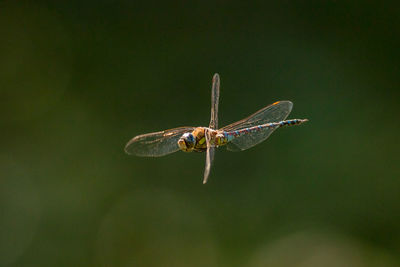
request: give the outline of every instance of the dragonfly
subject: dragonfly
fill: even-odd
[[[125,146],[125,153],[133,155],[147,157],[158,157],[179,151],[190,152],[206,152],[206,161],[203,179],[203,184],[207,183],[214,157],[216,148],[224,146],[230,151],[242,151],[250,148],[264,141],[279,127],[298,125],[308,121],[308,119],[294,119],[286,120],[294,104],[290,101],[278,101],[259,110],[246,118],[219,129],[218,126],[218,111],[220,92],[220,77],[217,72],[213,77],[212,81],[211,100],[211,119],[208,127],[197,127],[185,126],[157,132],[139,135],[131,139]]]

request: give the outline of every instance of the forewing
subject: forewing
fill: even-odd
[[[286,119],[293,107],[293,103],[289,101],[279,101],[264,108],[260,110],[248,117],[244,119],[224,127],[222,130],[229,132],[264,124],[272,122],[278,122]],[[257,132],[251,133],[246,134],[233,139],[232,141],[227,144],[227,149],[231,151],[240,151],[245,150],[258,144],[268,138],[276,128],[265,128]]]
[[[138,156],[155,157],[163,156],[175,152],[179,150],[177,142],[183,133],[193,131],[194,127],[180,127],[163,131],[140,135],[133,138],[129,141],[125,147],[125,152],[129,154]]]
[[[213,75],[212,85],[211,104],[211,117],[210,121],[209,128],[213,129],[217,129],[218,127],[218,107],[219,103],[220,87],[220,81],[219,74],[217,73]]]
[[[206,156],[206,160],[205,169],[204,173],[203,184],[207,183],[208,178],[210,173],[212,163],[214,159],[215,151],[215,147],[210,145],[210,138],[207,132],[206,133],[205,135],[207,147]]]

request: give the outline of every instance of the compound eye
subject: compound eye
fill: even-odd
[[[190,133],[186,133],[183,135],[183,139],[188,142],[192,142],[193,138],[193,135]]]
[[[190,142],[194,142],[194,135],[190,133],[188,136],[188,138]]]

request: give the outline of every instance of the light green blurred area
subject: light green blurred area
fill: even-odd
[[[0,146],[0,266],[357,266],[400,266],[400,238],[399,93],[399,7],[385,0],[376,6],[361,2],[309,2],[305,4],[277,2],[245,3],[241,1],[169,2],[140,4],[129,1],[37,2],[5,1],[0,4]],[[137,158],[124,154],[123,147],[134,135],[187,125],[207,127],[210,114],[211,77],[217,71],[221,76],[220,125],[232,123],[277,100],[292,100],[295,108],[289,118],[309,118],[307,125],[277,130],[266,142],[244,152],[234,153],[219,148],[208,185],[201,185],[205,155],[179,152],[162,158]]]

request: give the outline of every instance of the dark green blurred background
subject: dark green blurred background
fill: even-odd
[[[245,3],[241,1],[172,1],[143,3],[110,0],[106,1],[63,1],[0,1],[0,143],[0,266],[302,266],[400,266],[400,171],[399,164],[400,8],[388,2],[373,5],[363,1],[309,1],[304,4],[287,1]],[[290,118],[309,118],[310,122],[302,126],[278,130],[265,142],[250,150],[235,154],[222,149],[217,152],[209,183],[202,185],[205,154],[176,153],[162,158],[140,158],[124,155],[123,146],[135,135],[186,125],[207,126],[209,121],[211,77],[216,72],[221,74],[220,126],[234,122],[277,100],[291,100],[295,104]]]

